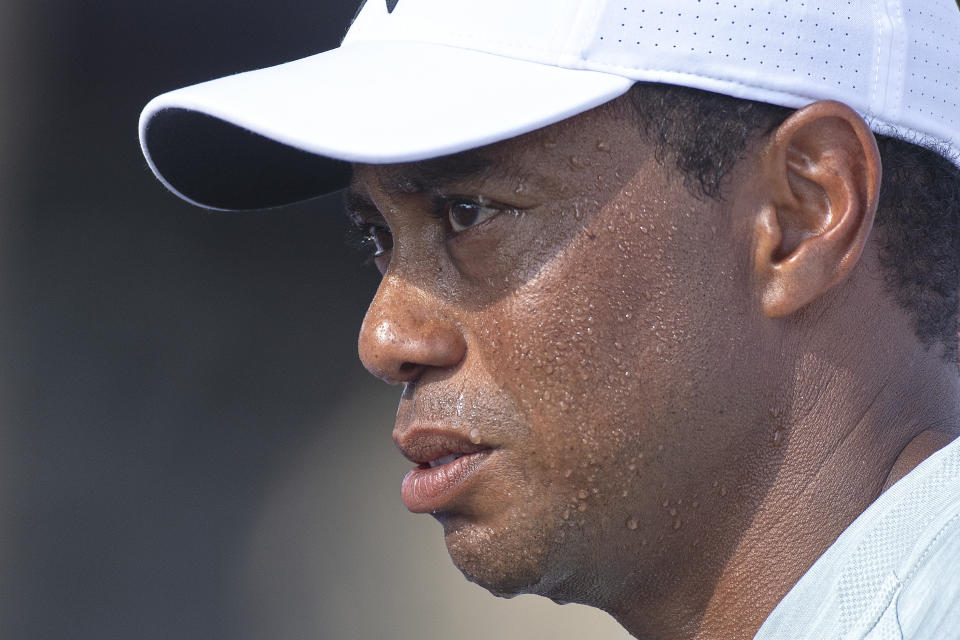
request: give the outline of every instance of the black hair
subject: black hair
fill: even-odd
[[[894,137],[876,135],[884,170],[875,227],[886,288],[896,301],[913,315],[916,336],[927,349],[939,341],[943,346],[945,359],[957,359],[957,323],[960,282],[960,169],[947,159],[945,149],[932,150]],[[629,93],[642,130],[654,143],[659,160],[673,162],[689,190],[698,196],[719,199],[723,180],[745,151],[750,141],[775,129],[792,113],[790,109],[672,85],[637,83]]]

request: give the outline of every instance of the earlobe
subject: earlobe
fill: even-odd
[[[881,177],[880,157],[873,134],[860,116],[847,106],[837,102],[827,101],[812,104],[795,112],[772,134],[761,152],[757,204],[754,226],[754,271],[763,313],[769,317],[784,317],[813,302],[849,276],[867,243],[877,206]]]

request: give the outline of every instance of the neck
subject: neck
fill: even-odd
[[[764,445],[746,454],[744,460],[755,467],[760,490],[749,486],[731,489],[738,493],[735,513],[717,513],[716,541],[691,552],[686,571],[678,569],[667,590],[653,598],[649,592],[610,611],[636,638],[751,639],[777,603],[839,536],[886,488],[960,433],[960,387],[955,366],[934,353],[914,345],[895,366],[866,367],[857,372],[837,364],[837,353],[807,351],[798,363],[792,397],[784,404],[775,421],[783,426],[782,441],[770,447],[769,424],[762,427]],[[674,623],[656,627],[650,623],[656,618]],[[880,379],[875,371],[895,372]],[[734,534],[724,536],[725,526],[730,526]]]
[[[705,612],[700,638],[750,638],[780,600],[851,523],[876,500],[884,490],[958,435],[960,420],[956,367],[924,357],[917,361],[912,373],[878,391],[854,380],[836,381],[820,390],[823,410],[805,416],[794,413],[792,438],[778,475],[786,480],[773,484],[730,558]],[[732,626],[730,612],[740,612]],[[722,635],[709,630],[726,628]],[[843,411],[829,410],[842,405]],[[859,396],[860,402],[850,400]]]

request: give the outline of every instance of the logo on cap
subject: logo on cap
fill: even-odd
[[[392,14],[393,11],[396,7],[399,1],[400,0],[386,0],[386,5],[388,12]],[[355,21],[365,6],[368,0],[362,0],[358,9],[351,23]],[[960,0],[957,1],[960,2]]]

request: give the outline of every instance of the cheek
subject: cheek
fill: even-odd
[[[499,303],[529,286],[530,282],[538,278],[543,265],[550,263],[577,234],[582,224],[580,218],[566,214],[571,210],[577,211],[584,205],[573,201],[563,201],[525,211],[512,212],[506,211],[447,241],[449,257],[462,281],[461,301],[466,307],[474,309],[494,306],[499,309],[491,315],[498,317],[503,314],[504,306]]]
[[[658,351],[649,338],[665,308],[657,305],[656,293],[663,285],[663,275],[648,243],[624,240],[623,228],[587,226],[530,281],[485,313],[484,329],[496,349],[489,359],[489,370],[525,412],[538,422],[557,423],[575,422],[578,429],[587,429],[640,390],[640,364],[649,358],[647,351]],[[624,225],[632,224],[624,217]]]
[[[615,498],[612,493],[631,490],[634,472],[655,476],[657,483],[672,460],[669,451],[661,453],[664,442],[669,447],[684,424],[696,420],[690,410],[702,412],[707,405],[697,406],[697,395],[717,383],[705,377],[703,361],[722,357],[712,351],[721,310],[710,300],[722,300],[720,280],[710,281],[703,268],[690,260],[691,241],[673,237],[680,234],[675,224],[651,222],[653,205],[635,204],[629,209],[613,205],[592,219],[532,280],[482,314],[489,342],[485,367],[499,388],[509,394],[531,430],[529,447],[537,452],[531,458],[563,492]],[[703,290],[713,291],[706,300]]]
[[[590,519],[598,504],[623,498],[643,464],[643,429],[638,423],[637,399],[646,395],[638,366],[646,336],[640,329],[644,282],[625,286],[623,262],[596,259],[617,249],[613,232],[606,232],[611,238],[581,236],[528,284],[487,312],[483,321],[488,347],[485,367],[497,387],[509,395],[529,428],[529,436],[520,444],[525,450],[530,482],[548,487],[549,500],[562,518],[574,526]]]

